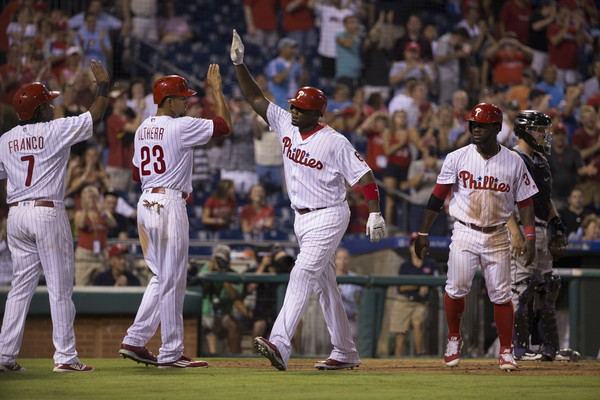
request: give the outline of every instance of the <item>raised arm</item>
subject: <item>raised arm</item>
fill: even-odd
[[[91,63],[91,68],[98,86],[98,91],[96,99],[90,107],[89,111],[92,117],[94,126],[101,122],[107,106],[108,100],[108,95],[109,77],[107,72],[100,61],[92,60]]]
[[[233,64],[234,64],[237,77],[240,87],[244,96],[255,112],[261,116],[264,120],[268,122],[266,114],[269,102],[243,62],[244,50],[244,46],[236,30],[234,29],[231,49],[230,54]]]
[[[229,128],[229,131],[231,131],[233,127],[229,110],[222,91],[222,81],[218,64],[210,64],[207,75],[207,81],[212,90],[216,108],[215,112],[217,116],[222,117],[226,122]]]

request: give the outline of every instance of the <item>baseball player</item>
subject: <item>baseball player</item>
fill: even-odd
[[[231,119],[222,91],[222,83],[218,65],[212,64],[208,68],[207,80],[215,99],[216,117],[210,120],[185,116],[188,98],[197,92],[189,89],[186,79],[176,75],[167,76],[156,81],[153,86],[154,103],[158,105],[157,115],[147,118],[136,131],[134,142],[134,180],[141,181],[143,192],[138,202],[137,211],[139,235],[145,261],[154,275],[148,284],[133,325],[129,328],[119,351],[122,356],[141,363],[156,365],[160,368],[200,368],[209,366],[206,362],[193,360],[183,355],[183,306],[187,272],[189,236],[189,225],[186,209],[186,200],[192,190],[191,179],[193,160],[193,147],[205,144],[211,139],[227,135],[231,128]],[[158,327],[160,321],[162,344],[157,358],[144,347]]]
[[[446,197],[450,193],[449,214],[456,219],[452,235],[448,263],[448,277],[445,289],[445,309],[448,328],[448,341],[444,357],[446,365],[453,367],[459,364],[463,342],[460,332],[461,317],[465,307],[465,296],[469,293],[475,272],[481,266],[490,300],[494,303],[494,317],[500,341],[499,367],[504,370],[513,370],[517,368],[512,351],[511,343],[514,313],[510,283],[510,243],[506,224],[514,209],[514,203],[518,203],[519,212],[525,227],[526,239],[523,248],[524,262],[527,266],[534,260],[535,230],[531,197],[538,191],[520,156],[497,143],[497,136],[503,120],[501,110],[493,104],[481,103],[473,108],[469,121],[469,127],[472,143],[449,154],[445,159],[435,187],[425,210],[415,247],[416,255],[422,258],[428,253],[429,245],[428,233],[440,210]]]
[[[273,326],[269,340],[261,337],[255,338],[254,344],[258,351],[270,360],[273,366],[280,370],[285,370],[291,353],[291,340],[313,290],[318,294],[334,348],[328,359],[315,363],[317,369],[341,369],[359,366],[360,362],[335,278],[334,254],[348,225],[350,213],[346,198],[345,182],[352,186],[359,182],[368,203],[370,214],[367,224],[367,233],[374,242],[385,236],[385,224],[380,212],[378,190],[371,169],[344,136],[318,121],[327,106],[327,99],[321,90],[311,87],[302,87],[296,94],[295,98],[289,100],[290,111],[284,110],[267,99],[243,63],[244,45],[234,29],[231,56],[242,92],[255,111],[272,127],[281,143],[288,194],[295,213],[294,229],[300,246],[300,251],[291,274],[282,308]]]
[[[50,91],[40,82],[28,84],[19,89],[13,99],[13,107],[22,123],[0,137],[0,179],[7,178],[7,201],[9,208],[7,235],[13,262],[12,288],[7,299],[0,338],[0,371],[25,371],[16,361],[23,335],[26,315],[40,275],[43,271],[48,289],[53,327],[53,342],[56,350],[54,356],[54,372],[90,372],[94,368],[80,362],[77,355],[73,324],[75,316],[75,308],[72,299],[74,268],[73,238],[63,202],[68,161],[71,146],[92,137],[94,126],[101,122],[106,108],[109,79],[108,74],[99,61],[91,60],[91,68],[99,88],[96,99],[87,113],[74,117],[54,119],[54,107],[51,101],[59,96],[59,92]]]
[[[578,361],[579,353],[570,349],[559,349],[559,340],[555,304],[560,288],[560,277],[552,272],[553,257],[559,257],[564,254],[567,243],[566,228],[558,214],[551,197],[552,179],[550,168],[546,155],[550,154],[551,148],[550,141],[552,129],[551,119],[543,113],[533,110],[524,110],[517,115],[514,126],[515,133],[519,139],[518,145],[513,148],[522,158],[539,191],[532,197],[535,217],[536,237],[535,257],[531,265],[525,267],[525,259],[521,256],[524,240],[522,224],[514,213],[507,224],[511,238],[511,269],[513,300],[515,315],[513,338],[515,359],[524,361],[547,360]],[[535,328],[541,341],[540,352],[535,352],[529,348],[530,338],[530,305],[532,301],[535,318],[538,322]],[[554,246],[553,241],[561,242]]]

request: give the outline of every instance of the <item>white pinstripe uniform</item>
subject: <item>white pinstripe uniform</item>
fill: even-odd
[[[7,178],[7,204],[19,203],[9,209],[7,230],[8,244],[12,254],[13,266],[12,288],[8,295],[0,337],[0,364],[7,365],[15,361],[21,345],[27,311],[41,272],[45,275],[50,302],[51,316],[53,325],[54,361],[58,364],[72,364],[78,362],[73,327],[75,309],[72,299],[74,268],[73,239],[69,222],[63,205],[67,165],[71,146],[92,136],[93,126],[91,114],[87,112],[79,116],[59,119],[48,122],[17,126],[0,137],[0,178]],[[35,206],[36,201],[52,202],[54,206]]]
[[[354,186],[370,169],[345,137],[326,126],[303,141],[298,128],[292,125],[290,113],[273,104],[269,104],[266,117],[282,144],[284,167],[288,193],[292,206],[295,210],[310,209],[308,213],[300,214],[296,210],[294,228],[300,247],[300,251],[291,274],[283,306],[274,324],[269,340],[277,347],[286,366],[291,353],[291,340],[313,290],[317,292],[334,348],[329,358],[348,363],[360,363],[335,277],[334,253],[339,244],[348,225],[350,213],[346,200],[345,181]]]
[[[160,321],[162,343],[158,357],[158,363],[169,363],[177,360],[183,355],[183,306],[186,282],[189,241],[189,226],[184,197],[192,191],[191,179],[193,159],[192,147],[202,145],[208,142],[212,136],[214,127],[212,120],[201,119],[188,117],[172,118],[168,116],[157,116],[146,119],[136,131],[134,142],[135,149],[133,163],[139,170],[143,192],[138,202],[138,226],[141,238],[145,232],[149,242],[144,251],[144,258],[153,274],[145,292],[133,325],[129,328],[123,343],[133,346],[144,346],[154,334]],[[152,193],[152,189],[164,188],[164,193]]]
[[[502,146],[500,152],[487,160],[477,150],[475,144],[470,144],[447,155],[437,179],[438,184],[453,184],[449,206],[449,214],[456,219],[452,236],[448,264],[448,278],[445,289],[447,294],[454,299],[462,298],[468,294],[477,268],[481,266],[490,300],[496,304],[503,304],[512,299],[510,269],[510,243],[506,224],[515,208],[515,203],[527,199],[538,191],[521,158],[515,153]],[[497,227],[492,233],[486,233],[472,229],[459,221],[481,227]]]

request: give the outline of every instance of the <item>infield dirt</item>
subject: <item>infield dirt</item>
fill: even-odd
[[[530,376],[548,375],[565,376],[600,376],[600,361],[594,360],[587,360],[576,362],[519,362],[519,367],[516,371],[506,372],[499,369],[497,359],[463,359],[458,367],[451,368],[446,366],[442,359],[370,359],[362,360],[361,366],[352,370],[324,371],[318,371],[313,367],[317,359],[291,359],[288,363],[288,371],[315,371],[320,373],[369,372],[412,373],[441,374],[466,374],[483,375],[514,374]],[[225,368],[244,368],[267,369],[272,368],[268,359],[251,359],[213,360],[208,359],[210,367]]]

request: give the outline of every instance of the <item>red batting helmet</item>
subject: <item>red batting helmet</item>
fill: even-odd
[[[502,112],[498,107],[493,104],[487,103],[480,103],[473,108],[469,121],[484,123],[503,123],[503,116]]]
[[[317,88],[305,86],[297,91],[295,98],[286,100],[288,102],[297,107],[304,110],[317,110],[324,114],[327,104],[327,98],[323,92]]]
[[[171,75],[162,78],[156,81],[153,86],[153,98],[155,104],[160,104],[163,99],[168,96],[190,96],[196,94],[196,91],[190,90],[187,82],[183,77],[176,75]]]
[[[61,92],[55,91],[49,91],[41,82],[34,82],[21,87],[16,93],[13,98],[13,107],[18,116],[21,121],[26,121],[33,118],[35,110],[42,104],[52,100],[59,96]]]

